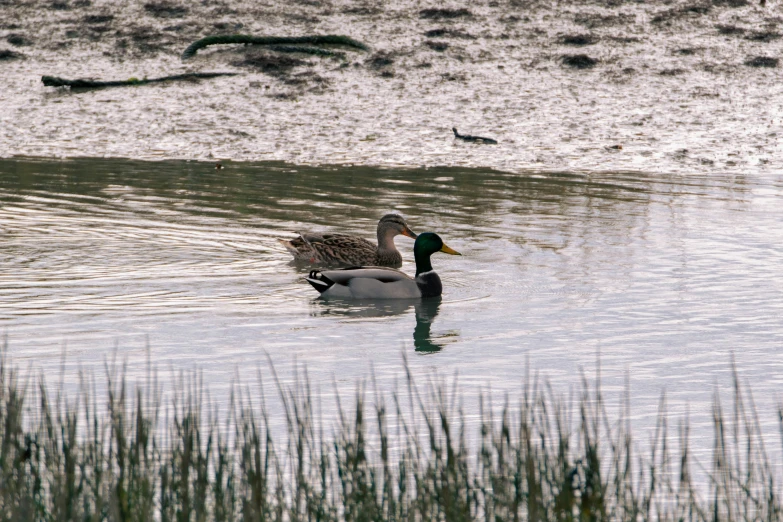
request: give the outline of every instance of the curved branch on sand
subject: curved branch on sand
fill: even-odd
[[[334,51],[327,49],[322,49],[317,47],[313,47],[297,45],[274,45],[268,47],[269,50],[286,53],[299,53],[317,56],[323,56],[344,57],[345,53],[338,51]]]
[[[195,55],[199,50],[211,45],[226,44],[269,45],[297,45],[304,44],[317,46],[328,45],[342,46],[357,50],[366,51],[370,48],[362,43],[347,36],[341,35],[318,35],[294,37],[264,36],[238,35],[216,35],[203,38],[189,45],[182,54],[181,59],[186,60]]]

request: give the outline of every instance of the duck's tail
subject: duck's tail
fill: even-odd
[[[321,261],[318,250],[314,248],[312,244],[308,239],[305,234],[300,234],[298,237],[291,240],[277,239],[297,261],[303,261],[311,263],[316,263]]]
[[[307,251],[307,248],[302,248],[305,244],[299,241],[297,241],[299,238],[292,240],[278,239],[279,243],[286,248],[286,249],[295,259],[300,260],[308,260],[313,257],[311,253]]]
[[[321,272],[322,271],[316,270],[312,270],[309,274],[305,279],[320,293],[323,293],[333,286],[335,283]]]

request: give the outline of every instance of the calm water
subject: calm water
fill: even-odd
[[[593,175],[509,173],[477,169],[382,170],[366,168],[309,168],[275,164],[229,164],[219,172],[208,163],[89,160],[68,161],[0,160],[0,329],[7,335],[9,358],[16,364],[58,373],[65,348],[65,379],[75,379],[77,367],[99,372],[114,350],[128,362],[130,372],[143,371],[147,341],[158,368],[178,370],[200,368],[217,401],[234,376],[251,378],[266,367],[267,353],[284,370],[295,361],[306,364],[315,383],[330,388],[333,380],[347,388],[373,368],[383,389],[400,377],[403,352],[416,375],[459,373],[465,388],[491,385],[493,390],[517,392],[527,364],[563,392],[577,383],[582,370],[592,377],[599,352],[603,385],[613,395],[629,377],[633,411],[638,423],[649,426],[662,390],[666,389],[672,414],[681,415],[687,408],[696,427],[708,424],[714,387],[728,391],[732,353],[743,379],[751,384],[765,430],[776,431],[773,407],[783,383],[783,283],[779,277],[783,239],[783,177],[745,175],[673,176],[615,172]],[[445,282],[442,303],[324,303],[303,279],[307,268],[295,265],[277,240],[308,229],[352,232],[373,239],[378,218],[390,209],[403,212],[414,231],[436,231],[464,257],[435,256],[432,263]],[[412,272],[412,241],[400,236],[396,242]]]

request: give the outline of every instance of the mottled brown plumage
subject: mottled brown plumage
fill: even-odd
[[[292,240],[281,240],[281,242],[296,260],[320,266],[382,266],[398,268],[402,265],[402,257],[394,243],[394,237],[401,234],[415,239],[417,234],[413,233],[399,214],[387,214],[379,221],[377,230],[378,246],[362,238],[345,234],[303,234]]]

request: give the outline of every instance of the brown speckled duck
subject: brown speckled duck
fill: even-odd
[[[395,246],[394,237],[401,234],[416,239],[417,235],[410,229],[401,215],[397,214],[387,214],[380,219],[377,229],[377,246],[371,242],[359,237],[343,234],[303,234],[292,240],[279,240],[293,256],[295,260],[310,263],[316,265],[339,266],[380,266],[398,268],[402,265],[402,256]]]

